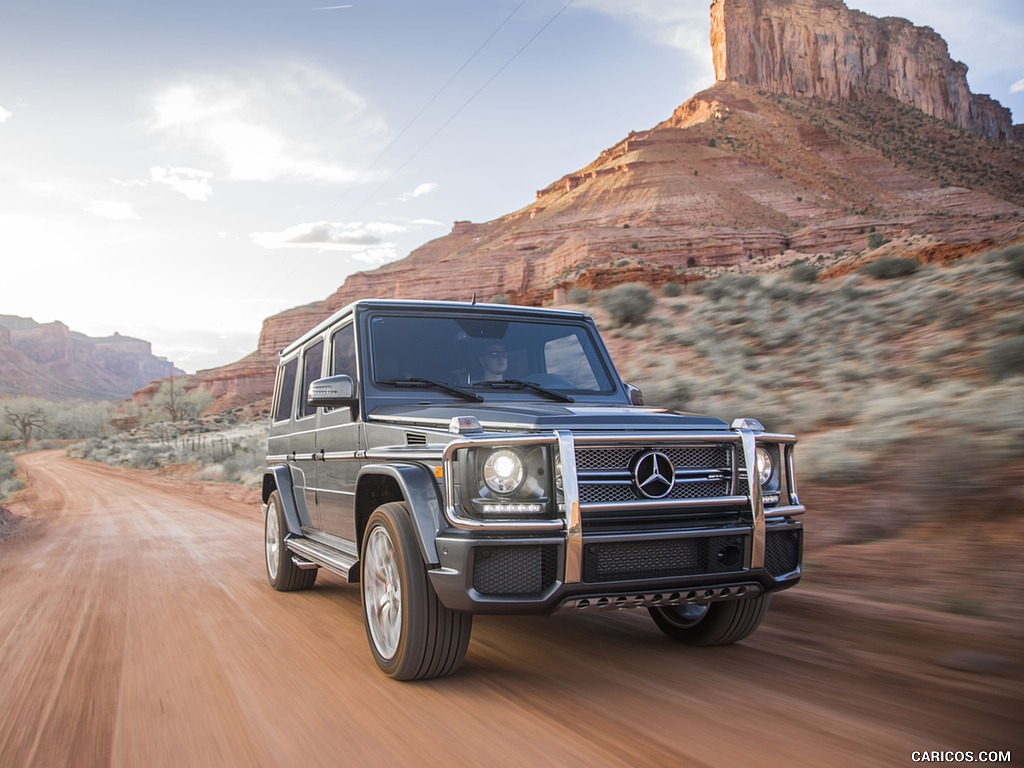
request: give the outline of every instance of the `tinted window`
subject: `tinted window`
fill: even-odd
[[[302,387],[300,391],[302,396],[300,400],[299,409],[300,418],[308,416],[314,413],[316,408],[308,405],[306,394],[311,383],[321,377],[323,354],[323,342],[322,340],[305,350],[304,361],[304,371]]]
[[[333,338],[333,352],[332,375],[346,374],[356,380],[356,360],[354,334],[354,326],[350,324],[337,331]]]
[[[298,359],[294,358],[286,363],[283,367],[278,390],[278,399],[274,416],[274,421],[284,421],[290,418],[295,388]]]
[[[374,382],[382,383],[422,378],[468,387],[489,377],[488,363],[500,358],[501,378],[522,380],[563,391],[581,393],[607,393],[615,391],[615,384],[587,325],[531,320],[485,318],[479,315],[462,317],[378,316],[371,319],[371,354]]]

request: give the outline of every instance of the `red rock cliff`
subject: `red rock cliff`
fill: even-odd
[[[711,7],[713,60],[717,80],[735,82],[782,94],[841,102],[880,92],[971,132],[1005,141],[1015,140],[1010,112],[988,96],[970,93],[967,82],[967,66],[950,58],[946,42],[930,27],[919,27],[902,18],[876,18],[849,8],[839,0],[714,0]]]

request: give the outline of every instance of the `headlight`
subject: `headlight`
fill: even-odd
[[[483,479],[488,488],[496,493],[504,495],[514,493],[523,483],[525,472],[523,461],[515,451],[508,449],[499,449],[490,453],[483,466]]]
[[[763,486],[769,483],[773,476],[774,472],[774,464],[773,459],[769,451],[761,446],[756,447],[756,470],[759,484]]]

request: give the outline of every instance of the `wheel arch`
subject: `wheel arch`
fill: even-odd
[[[432,473],[420,465],[370,464],[361,468],[357,482],[354,513],[356,526],[357,546],[361,549],[366,524],[373,511],[383,504],[396,501],[404,501],[409,510],[422,558],[427,565],[439,563],[439,558],[436,547],[436,538],[440,530],[442,517],[440,493]]]
[[[286,465],[268,467],[264,472],[262,483],[262,503],[266,505],[271,494],[276,490],[280,496],[285,523],[288,529],[288,533],[294,535],[301,535],[301,524],[295,499],[291,475]]]

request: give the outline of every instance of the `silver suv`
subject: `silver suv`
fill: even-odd
[[[282,352],[275,387],[272,427],[262,488],[267,572],[271,586],[280,591],[309,589],[322,566],[360,585],[367,637],[375,661],[388,676],[402,680],[437,677],[457,670],[469,645],[473,614],[548,614],[558,611],[645,608],[668,637],[694,646],[736,643],[757,629],[768,607],[771,592],[795,585],[801,576],[802,530],[794,471],[794,436],[768,433],[753,419],[732,422],[643,406],[639,390],[621,381],[590,317],[576,312],[497,305],[373,300],[353,303],[305,334]]]

